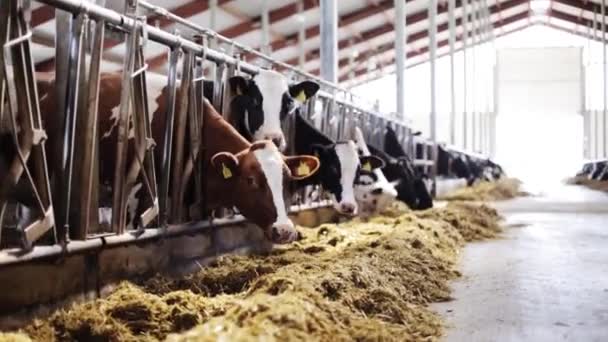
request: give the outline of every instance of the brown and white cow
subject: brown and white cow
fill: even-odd
[[[314,174],[319,167],[319,162],[316,157],[304,155],[287,157],[283,156],[271,141],[266,140],[250,143],[222,118],[208,102],[204,101],[203,135],[204,151],[204,164],[212,166],[206,168],[206,189],[195,189],[204,193],[209,210],[220,207],[235,207],[249,220],[264,229],[267,237],[276,243],[287,243],[293,241],[297,235],[294,225],[287,215],[287,210],[284,199],[285,182],[304,179]],[[116,141],[118,114],[122,79],[120,73],[105,73],[101,75],[100,86],[98,127],[100,134],[99,146],[100,156],[100,184],[112,184],[115,164]],[[147,85],[152,135],[158,147],[162,146],[167,102],[166,77],[158,75],[147,74]],[[54,129],[53,125],[57,120],[52,119],[55,106],[54,84],[46,84],[46,94],[42,95],[40,103],[43,120],[49,130]],[[11,160],[14,156],[14,149],[0,148],[0,156],[5,160]],[[155,166],[160,167],[161,149],[155,148]],[[130,198],[136,198],[141,185],[133,188]],[[54,137],[50,134],[47,146],[52,146]],[[299,171],[304,163],[308,172],[304,174]],[[49,160],[55,158],[49,148],[48,155]],[[133,156],[130,152],[127,160],[132,160]],[[4,139],[8,133],[4,132]],[[0,133],[0,140],[4,140]]]

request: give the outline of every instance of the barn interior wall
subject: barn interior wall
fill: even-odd
[[[497,159],[517,177],[531,181],[535,183],[558,180],[575,172],[582,162],[583,120],[581,113],[582,99],[581,95],[582,75],[581,71],[582,51],[581,47],[555,47],[553,48],[506,48],[498,51],[498,91],[499,103],[497,115],[498,123],[498,132]]]

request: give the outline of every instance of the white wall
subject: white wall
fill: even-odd
[[[497,160],[505,166],[511,174],[535,183],[553,182],[572,174],[580,167],[583,155],[582,143],[583,135],[581,109],[581,75],[582,49],[578,47],[557,47],[553,48],[532,48],[502,49],[498,51],[498,100],[497,135]]]

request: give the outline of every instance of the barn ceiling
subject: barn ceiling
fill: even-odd
[[[395,37],[393,0],[350,0],[338,2],[339,14],[338,33],[340,81],[354,84],[367,80],[370,73],[394,69],[395,60],[394,41]],[[587,37],[595,15],[598,32],[596,39],[601,39],[601,13],[600,0],[486,0],[490,14],[491,32],[494,36],[506,35],[534,24],[542,24],[553,28]],[[305,28],[305,70],[313,74],[319,74],[320,15],[319,0],[268,0],[272,55],[275,59],[298,66],[298,32],[301,26]],[[245,45],[259,49],[262,40],[261,23],[262,1],[240,0],[218,0],[216,31]],[[408,42],[407,47],[408,65],[418,64],[428,59],[428,34],[429,22],[427,12],[428,0],[406,0]],[[35,2],[31,20],[34,27],[35,57],[38,70],[51,70],[54,64],[52,47],[55,37],[54,9]],[[171,12],[205,27],[210,27],[209,0],[147,0],[153,4],[164,7]],[[437,31],[438,56],[446,54],[449,48],[448,9],[448,0],[438,0]],[[119,70],[126,46],[121,40],[107,39],[104,45],[104,68]],[[146,48],[146,57],[151,68],[160,71],[166,68],[167,48],[151,42]],[[146,13],[149,23],[171,32],[178,30],[185,37],[191,32],[154,13]],[[467,1],[456,0],[456,48],[462,48],[463,26],[464,21],[463,6]],[[125,0],[106,0],[106,7],[121,11]],[[466,11],[471,14],[482,4],[482,0],[469,0]],[[298,7],[304,8],[300,13]]]

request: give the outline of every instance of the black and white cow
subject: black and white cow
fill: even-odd
[[[230,100],[228,122],[236,128],[238,132],[251,142],[261,140],[272,140],[282,152],[286,146],[285,136],[281,128],[281,123],[284,118],[291,114],[302,104],[317,93],[319,85],[311,80],[289,85],[286,77],[282,74],[272,70],[262,69],[257,74],[251,78],[240,76],[231,77],[228,81],[230,90],[232,95]]]
[[[406,203],[412,209],[427,209],[433,207],[433,200],[427,185],[425,183],[424,176],[415,169],[414,164],[401,145],[395,132],[391,127],[386,127],[384,145],[384,152],[391,158],[383,170],[388,180],[395,183],[395,187],[398,193],[398,199]],[[382,153],[379,149],[369,146],[372,153],[377,154]]]
[[[608,180],[608,177],[606,169],[608,168],[608,161],[599,161],[593,164],[593,169],[590,175],[590,179],[602,181],[600,180]],[[605,178],[607,179],[602,179]]]
[[[297,183],[299,187],[319,184],[331,194],[334,207],[340,214],[353,215],[357,214],[358,206],[355,198],[354,189],[355,182],[359,177],[362,165],[366,165],[369,171],[383,166],[385,162],[374,156],[359,156],[357,146],[353,140],[339,141],[335,142],[317,129],[303,117],[297,110],[295,116],[295,124],[294,151],[297,155],[304,152],[318,157],[321,166],[315,175]]]
[[[364,165],[355,185],[355,195],[359,208],[359,216],[365,219],[373,215],[378,214],[389,206],[397,198],[398,194],[394,185],[389,182],[381,169],[370,170]],[[359,154],[363,156],[379,155],[371,152],[369,146],[366,142],[363,134],[359,127],[355,127],[355,141],[359,149]],[[386,164],[387,159],[382,158]]]

